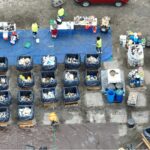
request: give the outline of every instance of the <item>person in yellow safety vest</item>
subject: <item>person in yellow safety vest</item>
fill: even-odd
[[[33,36],[35,39],[38,31],[38,29],[39,27],[37,23],[33,23],[31,28],[33,35]]]
[[[58,11],[58,16],[61,20],[62,19],[64,18],[65,11],[64,13],[64,8],[60,6],[59,10]]]
[[[49,115],[49,119],[51,122],[51,126],[54,126],[59,124],[59,120],[57,114],[55,112],[51,112]]]
[[[102,39],[99,37],[97,37],[96,45],[96,49],[97,53],[102,53]]]

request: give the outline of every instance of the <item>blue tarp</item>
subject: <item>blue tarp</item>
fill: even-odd
[[[8,59],[9,65],[16,65],[17,57],[23,55],[28,55],[33,57],[34,64],[41,64],[41,57],[44,55],[51,54],[56,56],[59,64],[64,62],[64,58],[66,53],[77,53],[81,54],[82,62],[85,55],[85,54],[92,53],[96,53],[95,45],[96,39],[97,36],[101,36],[101,37],[103,41],[103,48],[102,61],[106,61],[111,59],[112,57],[112,38],[111,29],[107,34],[103,33],[100,33],[100,29],[99,28],[96,34],[94,33],[90,30],[80,29],[76,29],[72,31],[59,31],[58,38],[56,39],[52,39],[49,31],[49,28],[41,29],[40,28],[38,35],[40,39],[40,43],[38,45],[35,41],[32,36],[32,32],[29,30],[19,30],[17,31],[19,35],[19,41],[14,45],[10,45],[9,41],[5,41],[2,39],[2,35],[0,35],[0,56],[6,56]],[[24,43],[26,43],[27,42],[31,42],[31,47],[27,49],[28,48],[24,48]]]

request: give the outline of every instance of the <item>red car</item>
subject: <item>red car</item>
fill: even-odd
[[[129,0],[76,0],[74,1],[80,4],[84,7],[87,7],[91,5],[92,4],[112,4],[116,6],[116,7],[120,7],[124,4],[128,3]]]

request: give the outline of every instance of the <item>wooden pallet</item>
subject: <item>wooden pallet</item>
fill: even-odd
[[[100,90],[102,88],[99,86],[92,86],[94,87],[87,86],[87,90],[94,91]]]
[[[19,127],[22,128],[30,128],[35,126],[36,124],[36,120],[34,118],[33,120],[27,121],[20,121],[18,124]]]
[[[66,107],[79,106],[79,102],[78,101],[74,102],[64,102],[65,107]]]
[[[44,103],[43,105],[46,109],[47,107],[50,108],[48,107],[52,108],[56,108],[58,105],[58,103]]]
[[[141,134],[143,143],[146,145],[149,150],[150,150],[150,141],[148,141],[146,137],[145,138],[144,134]]]
[[[0,75],[4,75],[8,72],[6,71],[7,72],[2,71],[0,71]]]
[[[0,122],[0,127],[7,127],[8,126],[8,122]]]

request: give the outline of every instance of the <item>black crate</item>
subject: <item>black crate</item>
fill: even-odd
[[[87,70],[85,76],[85,85],[88,86],[100,86],[100,75],[98,70]]]
[[[18,104],[21,105],[32,105],[34,101],[34,96],[33,91],[29,90],[22,90],[24,91],[19,91],[18,94]]]
[[[80,78],[79,71],[77,70],[65,70],[63,76],[63,82],[65,87],[74,86],[78,86],[80,82]],[[74,78],[73,80],[68,80],[66,79],[67,73],[69,73],[73,74]]]
[[[29,71],[33,69],[33,60],[31,56],[20,56],[17,58],[17,62],[16,66],[17,70],[22,71]],[[19,60],[23,58],[25,58],[25,59],[29,58],[30,59],[30,63],[26,63],[25,65],[21,64],[19,64]]]
[[[0,72],[6,72],[8,69],[8,61],[7,57],[0,57]]]
[[[85,57],[84,61],[85,65],[86,68],[89,69],[98,69],[100,66],[100,59],[99,54],[86,54]],[[94,59],[92,59],[96,61],[89,61],[90,57],[91,59],[93,56]]]
[[[0,107],[0,122],[8,122],[10,118],[10,111],[8,107]]]
[[[34,86],[34,78],[33,73],[29,72],[24,72],[20,74],[17,79],[18,85],[19,87],[24,88],[30,88]],[[31,79],[31,81],[29,82],[25,81],[21,79],[20,80],[20,75],[23,75],[25,78],[26,80],[29,76]]]
[[[45,71],[47,71],[56,70],[57,66],[57,60],[56,56],[52,55],[46,55],[48,56],[43,56],[41,62],[42,66],[42,70]],[[54,61],[46,61],[49,62],[44,64],[44,59],[45,57],[49,57],[54,58]]]
[[[42,89],[41,94],[41,101],[44,103],[54,103],[58,101],[56,97],[56,91],[54,87],[50,88],[46,88]],[[49,97],[43,95],[46,94],[49,92],[52,93],[50,92],[54,93],[54,97],[51,95],[49,95]]]
[[[64,102],[74,102],[80,100],[80,95],[78,87],[64,87],[63,90],[63,98]],[[73,93],[76,95],[70,95],[69,97],[68,93]]]
[[[64,65],[65,63],[65,68],[70,69],[78,69],[80,67],[81,63],[81,56],[78,54],[66,54],[65,56]]]
[[[9,106],[11,103],[11,95],[9,91],[0,91],[0,106]]]
[[[18,115],[18,120],[20,121],[24,121],[33,120],[34,116],[34,106],[32,105],[20,105],[19,104],[17,113]],[[27,110],[25,110],[26,107]]]
[[[9,86],[9,81],[8,77],[4,75],[0,75],[0,90],[7,90]]]
[[[57,80],[55,78],[55,72],[53,71],[45,71],[41,72],[41,87],[44,88],[55,87],[57,84]],[[44,81],[43,77],[44,79],[45,77],[45,83]]]

